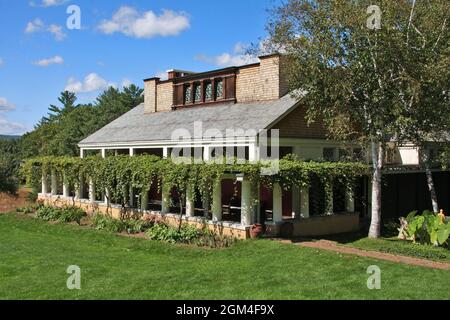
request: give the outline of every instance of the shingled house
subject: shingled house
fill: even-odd
[[[168,70],[168,79],[150,78],[145,80],[145,102],[117,119],[79,143],[82,158],[91,152],[101,152],[103,157],[116,154],[126,154],[132,156],[144,154],[172,157],[175,150],[190,150],[194,156],[206,161],[220,153],[235,150],[235,155],[247,161],[259,161],[265,151],[260,148],[261,131],[277,129],[279,136],[279,157],[293,153],[306,160],[318,160],[337,161],[342,157],[350,155],[363,160],[367,159],[361,147],[328,140],[325,129],[319,121],[309,126],[305,119],[305,109],[289,94],[283,56],[274,54],[260,57],[258,63],[199,73],[177,70]],[[227,232],[246,237],[249,226],[256,222],[262,222],[273,226],[274,232],[279,232],[283,222],[291,222],[295,235],[317,235],[353,231],[359,228],[360,219],[366,217],[370,211],[370,183],[368,178],[361,178],[352,192],[335,189],[330,197],[325,197],[319,187],[313,185],[308,189],[300,189],[294,186],[291,191],[284,191],[276,183],[271,191],[262,186],[259,193],[260,203],[257,214],[246,209],[250,198],[250,184],[242,177],[231,174],[223,177],[222,185],[215,188],[211,201],[206,203],[200,202],[189,195],[186,204],[186,220],[193,221],[206,218],[211,223],[219,223]],[[429,207],[424,174],[419,169],[419,151],[414,145],[396,146],[386,156],[389,165],[410,167],[409,174],[391,175],[387,178],[390,182],[383,195],[383,214],[405,213],[409,210]],[[161,195],[154,187],[141,200],[142,210],[161,213],[170,218],[172,210],[169,190],[163,190]],[[95,199],[94,186],[90,186],[90,190],[81,190],[78,199],[102,204],[103,199]],[[436,183],[447,193],[450,176],[446,172],[436,176]],[[333,200],[332,206],[323,206],[324,198]],[[441,202],[447,201],[445,194],[440,194]],[[333,208],[332,212],[324,212],[324,207]],[[444,208],[450,208],[450,203],[443,203]]]

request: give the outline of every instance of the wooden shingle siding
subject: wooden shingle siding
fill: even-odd
[[[296,109],[291,112],[283,119],[273,126],[273,129],[280,129],[280,137],[285,138],[309,138],[326,139],[327,132],[323,125],[318,121],[308,126],[306,118],[305,119],[306,113],[305,107],[299,105]]]

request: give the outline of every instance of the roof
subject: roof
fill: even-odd
[[[207,107],[202,106],[165,112],[144,113],[144,104],[139,105],[80,142],[79,146],[107,144],[141,142],[154,142],[171,140],[173,132],[178,129],[187,129],[193,135],[195,122],[201,121],[203,132],[209,129],[218,129],[224,136],[227,129],[242,129],[246,130],[253,129],[257,131],[264,129],[268,129],[271,125],[291,111],[296,107],[296,100],[289,94],[280,99],[271,101],[240,103],[225,103]]]

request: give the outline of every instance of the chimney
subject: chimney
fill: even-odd
[[[144,113],[152,113],[156,112],[157,96],[157,88],[158,82],[161,80],[158,78],[152,78],[144,80]]]

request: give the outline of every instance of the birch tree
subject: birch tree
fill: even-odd
[[[412,140],[412,133],[420,127],[419,141],[439,125],[432,121],[448,110],[448,73],[449,35],[448,18],[450,13],[448,0],[421,1],[405,0],[362,1],[334,0],[289,0],[274,9],[267,27],[271,38],[265,43],[273,49],[285,53],[289,67],[288,80],[291,89],[302,89],[306,94],[297,97],[307,108],[308,122],[322,121],[333,139],[358,141],[369,146],[372,168],[372,207],[369,237],[380,237],[382,173],[383,169],[386,143],[394,140],[400,143]]]

